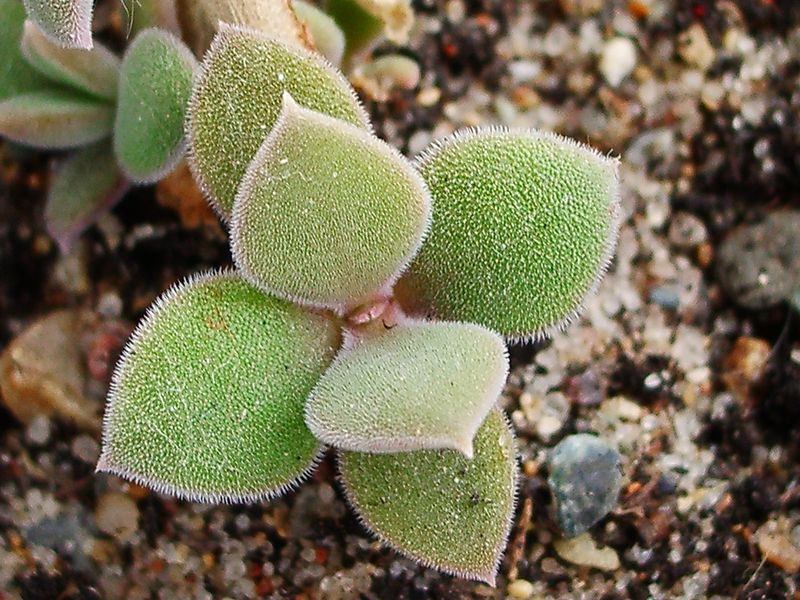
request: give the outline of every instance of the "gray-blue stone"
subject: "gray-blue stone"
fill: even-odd
[[[616,504],[622,484],[621,458],[619,452],[595,436],[587,434],[577,434],[564,438],[551,452],[548,460],[550,473],[549,483],[555,502],[557,520],[560,528],[566,537],[574,537],[586,531],[611,511]]]

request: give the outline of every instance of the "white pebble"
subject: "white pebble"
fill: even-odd
[[[97,527],[105,533],[124,541],[132,537],[138,528],[139,511],[134,501],[129,497],[120,493],[109,493],[100,498],[95,513]]]
[[[605,43],[602,53],[599,66],[601,72],[608,83],[612,86],[616,87],[632,72],[637,63],[637,52],[635,44],[628,38],[624,37],[617,37]]]

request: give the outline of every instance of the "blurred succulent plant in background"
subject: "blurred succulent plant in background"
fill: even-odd
[[[0,134],[21,144],[50,149],[80,149],[63,161],[51,186],[48,208],[50,227],[63,246],[131,183],[152,183],[172,171],[186,154],[194,179],[229,230],[234,269],[198,274],[178,284],[158,298],[135,330],[112,377],[104,421],[103,450],[96,468],[193,501],[236,502],[267,500],[292,489],[309,476],[329,446],[336,453],[343,492],[364,527],[399,552],[448,573],[494,583],[515,510],[518,472],[514,434],[498,403],[510,368],[506,344],[542,338],[574,321],[611,261],[619,223],[618,161],[566,138],[538,131],[492,128],[461,131],[435,143],[412,162],[374,135],[368,115],[339,66],[359,76],[413,85],[414,64],[395,56],[358,66],[357,59],[381,34],[402,42],[414,21],[408,0],[329,0],[327,13],[305,2],[176,1],[174,17],[185,43],[163,29],[142,28],[120,59],[86,34],[92,14],[81,2],[26,2],[31,23],[15,0],[0,0],[15,18],[2,24],[0,42],[15,74],[0,73]]]
[[[131,183],[151,183],[172,171],[184,156],[184,120],[187,102],[197,64],[192,54],[174,35],[158,28],[140,31],[121,59],[100,42],[94,42],[91,49],[65,48],[57,44],[30,20],[26,21],[22,5],[15,0],[0,0],[4,20],[0,30],[0,51],[7,60],[5,69],[0,74],[0,135],[21,145],[44,150],[70,151],[57,166],[49,190],[45,214],[48,229],[63,251],[67,251],[80,233],[125,194]]]
[[[0,54],[6,66],[0,72],[0,135],[23,146],[50,151],[73,151],[59,159],[49,193],[45,215],[48,229],[62,251],[67,253],[78,236],[123,197],[132,184],[154,184],[175,170],[184,156],[184,116],[197,62],[194,56],[203,56],[222,21],[251,27],[269,36],[321,54],[333,65],[347,64],[353,76],[370,95],[382,98],[387,86],[414,86],[419,77],[418,66],[408,58],[391,55],[364,64],[353,61],[384,36],[403,43],[414,20],[409,0],[340,0],[329,2],[329,14],[304,0],[245,1],[123,0],[121,6],[127,20],[130,40],[121,59],[92,36],[92,1],[79,0],[0,0]]]

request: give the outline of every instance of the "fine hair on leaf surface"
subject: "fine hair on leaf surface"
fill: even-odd
[[[612,258],[619,224],[618,160],[604,156],[586,146],[558,135],[531,130],[488,129],[463,131],[435,144],[417,159],[417,165],[430,190],[435,207],[430,236],[395,290],[400,301],[411,314],[422,314],[448,320],[474,321],[498,332],[511,341],[538,339],[564,327],[578,316],[586,296],[594,291]]]
[[[227,220],[232,209],[237,188],[247,168],[280,114],[284,92],[288,92],[302,106],[325,113],[369,130],[369,119],[351,87],[342,74],[320,56],[302,48],[290,45],[251,29],[221,24],[220,29],[202,63],[192,93],[187,121],[190,165],[198,182],[219,214]]]
[[[246,278],[268,292],[306,305],[343,311],[386,292],[418,250],[429,225],[431,201],[424,183],[408,161],[395,150],[362,128],[300,106],[285,92],[281,115],[244,176],[236,198],[231,225],[231,245],[234,261]]]
[[[49,39],[54,43],[65,48],[91,49],[93,45],[91,26],[94,0],[24,0],[24,4],[29,16]]]
[[[97,469],[120,475],[161,491],[198,501],[219,502],[252,501],[271,498],[295,486],[309,474],[320,458],[322,447],[303,423],[303,408],[307,395],[337,351],[340,339],[338,324],[331,316],[310,313],[283,301],[265,295],[231,272],[202,274],[176,286],[159,298],[134,332],[113,375],[104,422],[103,450]]]
[[[114,109],[111,105],[61,89],[53,89],[44,91],[22,94],[0,102],[0,134],[18,143],[41,149],[66,149],[78,147],[98,141],[110,135],[113,125]]]
[[[471,461],[455,450],[424,450],[391,454],[374,454],[343,451],[339,453],[340,479],[349,503],[364,526],[392,548],[427,566],[459,576],[484,581],[493,585],[508,536],[516,503],[518,472],[515,441],[510,426],[500,410],[494,410],[489,414],[475,439],[475,455]]]
[[[63,161],[56,170],[48,191],[45,213],[45,222],[49,233],[53,236],[62,252],[66,254],[79,235],[100,215],[111,208],[126,192],[129,185],[120,171],[113,157],[110,141],[104,140],[80,150]]]
[[[127,50],[120,75],[118,107],[114,132],[114,150],[121,166],[131,180],[141,183],[151,183],[159,180],[172,171],[184,156],[186,146],[184,128],[186,111],[197,63],[188,48],[172,34],[158,29],[149,29],[141,32]]]
[[[95,44],[91,50],[64,48],[53,43],[30,21],[26,21],[20,51],[31,66],[51,80],[97,98],[112,102],[116,99],[120,62],[118,57],[102,44]]]
[[[306,406],[306,424],[320,440],[335,447],[347,450],[379,453],[448,448],[460,451],[469,459],[473,454],[473,438],[500,394],[508,373],[507,349],[500,337],[480,326],[460,323],[408,321],[382,331],[357,337],[347,344],[314,388]]]

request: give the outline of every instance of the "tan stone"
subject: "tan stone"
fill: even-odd
[[[84,393],[86,378],[81,345],[81,336],[91,322],[92,315],[79,311],[58,311],[42,318],[34,323],[9,344],[0,357],[0,396],[7,409],[22,423],[27,424],[40,414],[70,421],[80,427],[95,432],[100,430],[100,403],[89,400]]]

